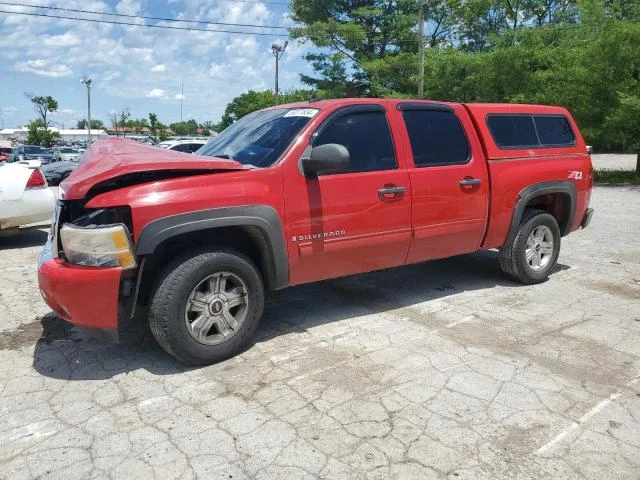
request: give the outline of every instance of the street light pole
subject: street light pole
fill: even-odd
[[[88,144],[91,145],[91,115],[90,92],[92,79],[86,76],[82,76],[81,83],[85,84],[87,88],[87,93],[88,115],[87,126],[88,130]]]
[[[282,46],[276,43],[272,44],[271,49],[273,54],[275,58],[275,104],[278,105],[279,103],[279,61],[283,54],[288,44],[288,41],[285,41],[284,45]]]

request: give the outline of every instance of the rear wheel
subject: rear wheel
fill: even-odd
[[[561,239],[560,229],[555,218],[543,210],[529,209],[525,213],[514,238],[510,245],[503,246],[500,250],[500,264],[503,271],[511,277],[525,284],[541,283],[547,279],[550,272],[556,264],[560,249]]]
[[[264,290],[261,277],[252,262],[241,254],[230,250],[213,251],[194,251],[168,267],[155,290],[149,310],[149,320],[152,333],[163,349],[184,363],[195,365],[207,364],[221,361],[238,353],[250,342],[261,318],[264,302]]]

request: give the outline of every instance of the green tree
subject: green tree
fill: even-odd
[[[91,129],[93,129],[100,130],[105,128],[104,124],[101,120],[97,119],[92,119],[91,122]],[[82,119],[77,122],[77,128],[80,129],[87,129],[88,124],[87,119]]]
[[[127,123],[129,119],[131,116],[131,114],[128,107],[124,107],[117,115],[117,121],[122,129],[123,133],[123,137],[126,137],[126,133]]]
[[[42,124],[46,130],[50,126],[49,115],[54,112],[58,110],[58,103],[53,97],[49,96],[35,96],[30,94],[26,94],[27,98],[33,103],[36,111],[39,115],[42,120]]]
[[[54,143],[54,141],[60,137],[59,132],[51,131],[46,128],[42,119],[37,119],[29,123],[28,128],[28,136],[26,142],[28,144],[49,147]]]
[[[149,113],[149,128],[151,132],[151,136],[162,141],[167,140],[168,136],[166,130],[166,126],[161,123],[158,119],[157,114],[153,113]]]
[[[211,136],[215,131],[216,125],[214,122],[210,121],[206,121],[199,125],[202,130],[202,135],[205,136]]]
[[[417,52],[417,40],[413,30],[417,21],[418,3],[414,0],[400,0],[392,2],[387,0],[318,0],[311,2],[304,0],[293,0],[291,5],[292,19],[302,26],[291,30],[292,37],[312,44],[322,51],[306,55],[317,76],[301,76],[302,82],[332,95],[341,91],[343,96],[356,90],[359,94],[376,95],[398,90],[394,76],[384,77],[380,76],[386,69],[375,68],[367,69],[368,63],[379,67],[379,61],[410,51]]]
[[[171,131],[172,129],[176,135],[197,135],[198,125],[196,121],[192,119],[187,121],[174,123],[170,124]]]
[[[636,175],[640,176],[640,96],[620,93],[618,105],[606,119],[605,130],[610,137],[618,144],[626,146],[627,150],[637,154]]]

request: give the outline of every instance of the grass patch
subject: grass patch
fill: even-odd
[[[603,184],[617,184],[640,185],[640,176],[635,171],[621,170],[595,170],[595,182]]]

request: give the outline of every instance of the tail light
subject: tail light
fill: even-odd
[[[39,169],[34,169],[26,185],[26,189],[32,189],[46,187],[47,183],[45,178]]]

